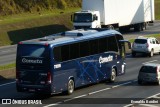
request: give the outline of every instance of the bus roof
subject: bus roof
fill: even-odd
[[[65,44],[78,41],[83,41],[92,39],[96,38],[100,38],[106,36],[110,37],[108,36],[118,35],[122,36],[122,34],[114,30],[102,29],[80,29],[76,30],[73,30],[64,32],[51,35],[41,38],[29,40],[27,41],[23,41],[19,43],[26,44],[39,44],[44,45],[48,44],[56,46],[56,45]]]

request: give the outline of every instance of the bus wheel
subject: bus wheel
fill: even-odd
[[[136,52],[132,52],[132,57],[135,57],[136,56]]]
[[[67,92],[69,95],[73,93],[74,91],[74,82],[71,78],[68,82],[68,87],[66,88],[68,88]]]
[[[109,80],[111,82],[115,82],[116,76],[116,71],[113,67],[112,70],[111,76]]]
[[[140,86],[143,82],[142,81],[138,79],[138,83]]]

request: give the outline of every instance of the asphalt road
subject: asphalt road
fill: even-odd
[[[98,107],[96,106],[103,107],[121,107],[125,106],[131,102],[131,100],[137,100],[134,98],[138,98],[143,99],[156,94],[160,92],[160,87],[155,84],[147,84],[142,86],[138,85],[137,80],[137,78],[138,72],[142,64],[148,62],[152,61],[155,62],[160,63],[160,55],[156,55],[152,58],[148,57],[144,57],[140,55],[135,58],[130,57],[129,55],[126,60],[127,65],[126,74],[122,76],[117,77],[115,83],[111,83],[103,82],[96,84],[80,88],[75,90],[75,92],[71,95],[65,95],[61,94],[53,95],[49,97],[25,93],[17,93],[16,91],[15,82],[14,82],[7,84],[0,85],[0,98],[13,98],[26,99],[24,98],[33,99],[41,99],[43,104],[44,105],[33,105],[36,106],[41,106],[46,107],[55,106],[62,107],[66,107],[66,104],[63,104],[64,102],[67,103],[67,106],[72,107],[84,107],[84,106],[84,104],[88,104],[90,105],[85,105],[89,107],[93,106]],[[2,107],[5,106],[9,106],[7,105],[1,105]],[[23,105],[26,106],[34,106],[32,105]],[[17,105],[13,105],[11,106],[16,106],[17,107]]]
[[[11,46],[0,47],[0,65],[6,65],[4,64],[14,63],[16,58],[16,52],[17,46],[15,45]]]
[[[17,46],[15,45],[12,46],[0,47],[0,65],[2,65],[10,63],[14,63],[16,58],[16,52]],[[123,34],[125,39],[130,39],[137,38],[139,36],[144,36],[152,34],[160,34],[160,21],[156,21],[154,24],[154,26],[149,26],[148,25],[147,30],[140,32],[133,32],[135,31],[131,29],[129,32]]]

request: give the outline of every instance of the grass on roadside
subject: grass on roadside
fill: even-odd
[[[160,0],[155,0],[155,18],[156,20],[160,20]]]
[[[39,12],[40,13],[27,13],[17,14],[5,16],[0,16],[0,25],[5,24],[20,22],[27,21],[27,20],[31,20],[35,19],[48,17],[53,16],[55,16],[68,13],[74,12],[80,10],[80,8],[68,8],[64,10],[59,9],[55,9],[51,11],[51,10]]]
[[[0,65],[0,71],[8,69],[15,68],[16,64],[14,63],[10,63],[12,64]]]
[[[46,12],[41,16],[37,14],[30,15],[28,14],[8,16],[4,20],[3,22],[0,22],[0,46],[11,45],[16,44],[20,41],[32,39],[46,36],[52,34],[65,31],[73,28],[73,26],[71,20],[71,16],[72,12],[78,11],[81,8],[73,8],[68,10],[67,11],[66,9],[64,13],[59,13],[63,10],[58,10],[55,12],[54,13]]]

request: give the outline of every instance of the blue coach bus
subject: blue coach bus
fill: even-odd
[[[125,59],[125,41],[131,46],[129,42],[124,40],[122,35],[118,32],[114,30],[98,29],[82,29],[76,30],[68,31],[33,40],[25,41],[19,43],[17,48],[16,67],[16,86],[18,92],[24,92],[39,93],[37,92],[46,93],[52,93],[67,92],[68,94],[72,94],[75,88],[90,84],[96,83],[103,80],[107,80],[111,82],[115,82],[116,76],[119,76],[125,74],[125,66],[126,68]]]

